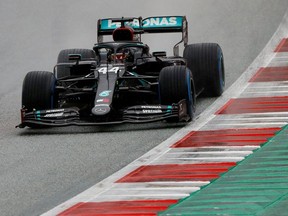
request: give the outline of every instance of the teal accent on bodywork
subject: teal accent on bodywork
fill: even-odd
[[[143,20],[143,29],[148,28],[158,28],[175,27],[182,27],[183,23],[183,17],[179,16],[169,16],[165,17],[155,17],[147,18]]]
[[[124,25],[129,26],[135,30],[157,28],[182,28],[183,24],[183,17],[181,16],[167,16],[163,17],[152,17],[146,18],[142,20],[142,29],[139,23],[139,19],[135,18],[132,22],[126,22]],[[120,22],[114,22],[113,23],[111,19],[102,19],[101,22],[101,27],[100,31],[111,30],[113,30],[121,26]]]
[[[147,86],[147,81],[143,79],[139,79],[139,81],[143,86]],[[136,77],[140,76],[136,73],[134,72],[133,72],[130,73],[132,74]]]
[[[35,114],[36,114],[36,118],[37,120],[41,120],[40,116],[41,117],[40,111],[36,111]]]
[[[172,112],[172,106],[167,106],[167,111],[165,112],[170,113]]]

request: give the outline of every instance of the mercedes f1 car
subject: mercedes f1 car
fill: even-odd
[[[70,49],[62,50],[58,56],[58,60],[53,72],[41,71],[33,71],[28,73],[23,81],[21,119],[20,129],[26,126],[34,128],[44,126],[93,125],[128,123],[141,123],[165,120],[169,122],[189,121],[193,119],[197,95],[201,95],[213,97],[222,95],[225,83],[223,52],[217,43],[188,44],[188,24],[185,16],[158,16],[160,17],[136,18],[111,18],[98,20],[97,42],[92,49]],[[181,41],[174,46],[173,50],[174,56],[167,56],[166,51],[150,52],[149,46],[141,42],[141,35],[149,33],[170,33],[178,32],[182,34]],[[184,43],[183,57],[179,55],[179,43]],[[104,42],[105,36],[112,36],[111,42]]]

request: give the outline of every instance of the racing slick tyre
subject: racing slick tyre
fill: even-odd
[[[26,108],[28,113],[34,109],[39,110],[41,110],[55,108],[57,103],[57,99],[55,96],[55,84],[56,80],[54,74],[50,72],[42,71],[32,71],[28,73],[27,74],[24,79],[22,89],[22,107]]]
[[[90,49],[67,49],[60,51],[60,52],[57,59],[57,64],[62,63],[69,63],[77,61],[75,60],[69,60],[69,55],[72,54],[80,54],[82,58],[82,60],[96,60],[96,55],[94,51]],[[70,76],[70,67],[68,66],[57,66],[56,74],[56,78],[59,79],[63,77],[64,77]]]
[[[169,66],[164,68],[160,71],[159,78],[159,93],[162,106],[163,105],[170,105],[174,103],[178,103],[181,99],[186,99],[187,107],[187,113],[189,116],[190,120],[192,120],[194,115],[195,107],[195,94],[193,77],[191,71],[185,66]],[[174,119],[170,119],[170,121],[179,121]]]
[[[195,44],[187,45],[184,50],[183,55],[187,62],[187,66],[192,72],[195,80],[197,92],[204,88],[203,95],[212,97],[221,96],[224,90],[225,84],[225,74],[223,53],[221,48],[218,44],[214,43],[201,43]]]

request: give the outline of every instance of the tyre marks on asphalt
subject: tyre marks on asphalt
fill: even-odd
[[[212,182],[245,158],[276,134],[288,121],[288,52],[288,39],[283,39],[275,50],[275,55],[271,62],[265,67],[261,67],[250,80],[248,86],[238,98],[233,98],[215,113],[215,117],[198,131],[192,131],[180,140],[172,145],[166,152],[155,159],[144,165],[136,166],[133,171],[114,182],[110,188],[99,194],[92,194],[83,201],[76,204],[58,215],[62,216],[71,215],[155,215],[159,212],[163,211],[180,200],[199,190],[204,186]]]

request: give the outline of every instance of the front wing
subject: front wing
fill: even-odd
[[[160,121],[167,119],[174,119],[177,121],[186,121],[191,120],[187,112],[186,100],[181,100],[179,103],[170,105],[143,105],[133,106],[128,108],[124,110],[120,120],[114,121],[95,121],[93,116],[89,119],[85,118],[81,118],[78,108],[65,108],[45,110],[35,110],[31,112],[26,112],[25,108],[21,108],[21,123],[15,127],[23,128],[27,126],[31,127],[36,126],[54,126],[58,127],[75,125],[80,126],[108,125],[114,124],[131,123],[146,123]]]

